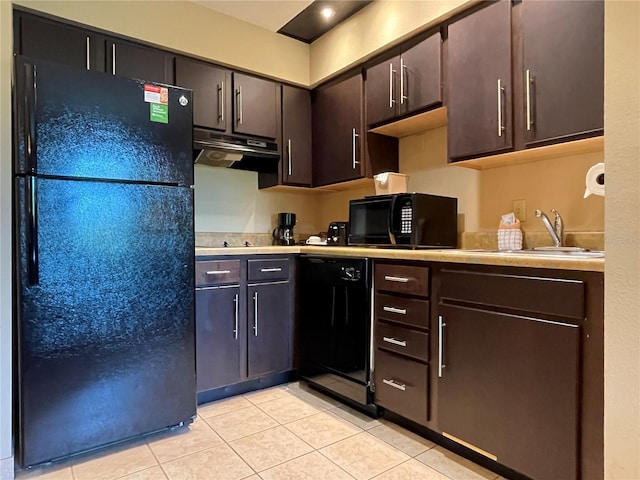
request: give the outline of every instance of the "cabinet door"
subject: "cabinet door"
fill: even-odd
[[[104,71],[104,39],[101,40],[91,32],[27,14],[16,13],[16,35],[14,48],[17,53],[27,56],[54,62],[73,67],[89,70]]]
[[[314,167],[314,185],[324,185],[363,177],[363,167],[361,163],[362,153],[362,98],[363,84],[362,75],[358,74],[315,92],[313,115],[313,145]]]
[[[287,371],[291,368],[291,342],[290,338],[292,321],[289,291],[289,282],[275,282],[248,286],[248,377],[255,377],[271,373]]]
[[[230,74],[227,70],[204,63],[182,57],[176,57],[175,61],[176,85],[193,90],[193,125],[212,129],[226,131],[227,119],[231,111],[228,105],[230,98]]]
[[[117,40],[109,40],[107,43],[107,70],[113,74],[133,78],[150,81],[170,84],[174,84],[173,65],[174,56],[166,53],[160,50],[149,48]]]
[[[284,85],[282,89],[282,120],[284,152],[283,171],[283,183],[307,186],[311,185],[312,180],[311,105],[310,91]]]
[[[396,56],[371,67],[366,70],[366,117],[368,126],[379,124],[389,120],[397,116],[399,111],[398,106],[401,100],[399,90],[400,60],[400,56]]]
[[[563,141],[572,136],[589,136],[603,133],[604,77],[604,1],[544,2],[525,0],[522,5],[525,83],[527,71],[529,75],[529,96],[524,98],[530,110],[525,121],[529,121],[525,137],[527,146],[556,141]]]
[[[398,96],[400,103],[400,114],[404,115],[438,105],[442,103],[441,66],[441,35],[437,33],[429,37],[402,53],[400,65],[400,86]]]
[[[532,478],[577,478],[579,365],[579,328],[573,325],[536,318],[517,316],[459,307],[441,305],[439,310],[442,320],[442,347],[436,358],[441,358],[444,365],[438,384],[438,423],[441,431],[454,436],[496,456],[498,461]]]
[[[467,16],[449,26],[448,43],[448,153],[451,161],[474,157],[509,150],[513,144],[511,68],[511,1],[501,0]]]
[[[222,288],[218,287],[205,288],[196,290],[196,351],[197,388],[198,392],[236,383],[243,379],[243,366],[242,357],[244,350],[241,346],[244,342],[243,318],[239,303],[239,286]]]
[[[234,98],[234,113],[233,132],[275,139],[277,134],[277,97],[276,92],[277,86],[274,82],[233,72]]]

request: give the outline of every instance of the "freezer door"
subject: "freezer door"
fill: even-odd
[[[78,70],[60,65],[17,57],[15,66],[16,82],[14,105],[16,129],[15,170],[19,175],[24,173],[79,178],[107,179],[187,185],[193,184],[192,115],[191,90],[120,77],[98,72]]]
[[[193,193],[192,188],[105,182],[27,178],[16,179],[18,313],[17,317],[19,430],[18,453],[22,465],[31,465],[188,421],[196,414],[194,336],[194,270]]]

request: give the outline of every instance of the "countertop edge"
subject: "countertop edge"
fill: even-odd
[[[605,264],[604,258],[561,258],[532,256],[516,254],[474,251],[455,249],[431,250],[388,249],[380,248],[297,245],[295,246],[232,247],[196,247],[195,251],[196,257],[211,257],[237,255],[298,254],[310,254],[355,257],[366,257],[380,259],[424,261],[502,266],[507,266],[565,270],[603,272]]]

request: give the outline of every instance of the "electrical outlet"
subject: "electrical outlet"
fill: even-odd
[[[519,200],[513,200],[512,203],[512,209],[515,215],[521,222],[526,221],[526,210],[525,201],[526,200],[523,199]]]

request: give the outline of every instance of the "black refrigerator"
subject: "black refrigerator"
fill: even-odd
[[[192,98],[190,90],[99,73],[73,69],[17,56],[14,73],[14,245],[16,446],[19,463],[26,466],[56,459],[168,427],[190,423],[196,414],[194,306],[194,234],[193,221]]]

